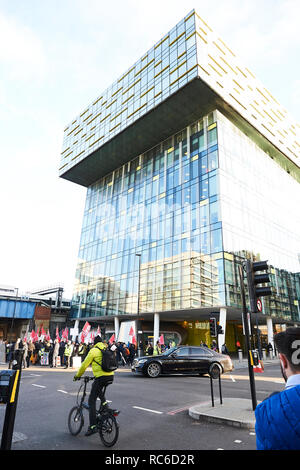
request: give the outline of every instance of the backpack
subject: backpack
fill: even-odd
[[[109,348],[105,348],[107,349],[102,350],[102,361],[101,366],[103,371],[106,372],[112,372],[118,368],[116,357],[113,351],[112,352]]]

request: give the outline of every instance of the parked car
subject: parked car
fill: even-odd
[[[218,353],[206,347],[188,346],[180,346],[169,349],[160,355],[154,356],[146,356],[134,359],[132,366],[132,372],[137,373],[141,373],[148,377],[153,378],[157,377],[162,374],[181,373],[197,373],[201,375],[208,374],[216,378],[221,374],[233,370],[234,367],[230,357],[227,355]]]

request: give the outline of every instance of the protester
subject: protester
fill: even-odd
[[[53,360],[54,348],[53,342],[51,339],[49,342],[49,348],[48,346],[49,352],[48,350],[49,354],[49,364],[51,368],[53,364]]]
[[[23,344],[23,349],[24,353],[23,351],[22,367],[25,369],[28,363],[27,359],[28,355],[28,345],[26,341],[24,341]]]
[[[155,346],[154,348],[153,355],[160,355],[161,353],[161,346],[159,342],[160,341],[157,341]]]
[[[153,348],[152,343],[149,343],[147,347],[146,348],[146,355],[152,356],[154,351]]]
[[[300,345],[300,328],[292,327],[274,336],[275,345],[279,354],[280,366],[282,375],[286,383],[284,391],[274,393],[257,406],[255,411],[256,423],[256,440],[257,450],[300,450]]]
[[[65,347],[64,352],[64,356],[65,368],[71,367],[70,366],[70,362],[73,350],[73,346],[71,342],[72,341],[68,341],[67,345]]]
[[[136,352],[136,349],[134,344],[132,343],[130,343],[129,348],[129,364],[132,365]]]
[[[84,342],[81,342],[78,348],[78,354],[81,359],[81,364],[84,360],[86,355],[86,346]]]
[[[54,343],[53,359],[52,362],[53,367],[55,367],[56,368],[58,364],[57,363],[57,359],[59,355],[59,348],[60,346],[59,341],[57,338]]]
[[[29,367],[31,361],[32,363],[34,355],[35,347],[35,346],[32,340],[30,340],[28,346],[27,364],[27,367]]]
[[[62,340],[59,345],[59,349],[60,363],[61,366],[65,365],[64,362],[64,352],[66,344],[64,340]]]

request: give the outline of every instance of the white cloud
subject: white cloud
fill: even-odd
[[[3,68],[9,78],[21,80],[36,79],[44,75],[46,63],[41,41],[37,35],[28,27],[13,18],[6,16],[0,12],[0,60],[3,64]]]

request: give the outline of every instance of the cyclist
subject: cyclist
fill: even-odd
[[[101,337],[97,336],[94,341],[94,345],[89,352],[75,376],[73,380],[78,380],[83,374],[89,365],[91,364],[93,373],[95,377],[89,397],[88,403],[89,405],[89,427],[85,435],[89,436],[97,432],[96,419],[96,402],[98,395],[101,400],[101,404],[103,408],[108,408],[108,403],[105,401],[104,390],[105,385],[113,380],[114,372],[104,372],[101,366],[102,360],[102,351],[108,347],[107,344],[103,343]]]

